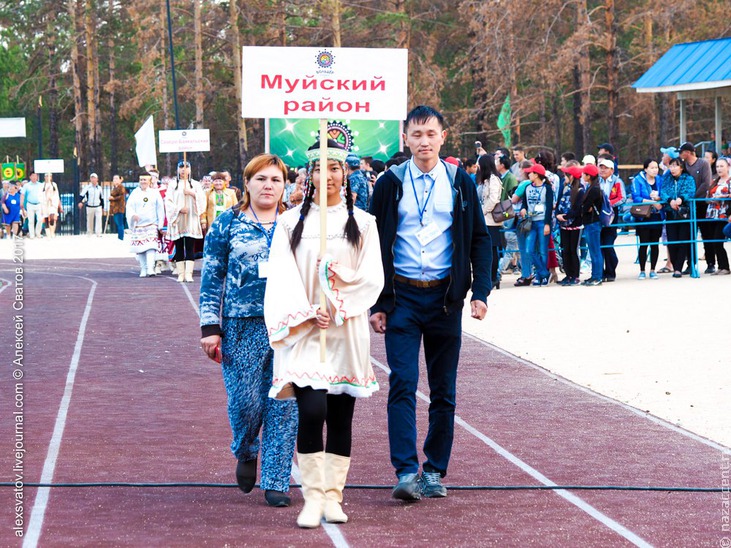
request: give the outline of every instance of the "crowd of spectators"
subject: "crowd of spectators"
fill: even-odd
[[[661,148],[657,158],[647,158],[638,172],[625,181],[619,176],[614,147],[609,143],[600,144],[597,155],[585,155],[580,163],[572,152],[564,153],[557,164],[552,151],[540,150],[529,160],[521,146],[511,151],[501,147],[492,153],[478,147],[476,164],[466,159],[460,162],[468,173],[476,165],[475,182],[478,186],[488,229],[501,257],[500,266],[492,270],[493,285],[499,289],[502,275],[521,272],[515,286],[545,286],[552,282],[565,286],[576,285],[594,286],[616,281],[619,260],[614,248],[618,233],[634,229],[637,239],[638,280],[657,279],[659,274],[670,272],[675,279],[691,273],[692,247],[700,240],[706,275],[731,275],[724,240],[731,237],[729,218],[729,158],[709,151],[700,159],[693,143],[685,142],[679,147]],[[498,223],[491,212],[506,197],[512,201],[513,212]],[[657,269],[661,245],[667,245],[667,259],[661,268]],[[565,276],[560,280],[556,268],[563,270]],[[587,279],[580,280],[581,271],[587,272]],[[699,235],[691,233],[697,225]]]

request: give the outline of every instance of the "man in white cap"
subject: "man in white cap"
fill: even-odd
[[[102,217],[104,206],[104,201],[101,187],[99,186],[98,175],[95,173],[90,173],[90,183],[81,194],[82,199],[78,206],[81,210],[85,205],[87,209],[86,222],[88,235],[94,234],[101,238],[102,221]]]
[[[613,224],[617,223],[621,217],[619,213],[619,208],[626,200],[626,191],[624,183],[614,172],[614,161],[610,155],[602,155],[597,162],[601,189],[607,197],[614,212]],[[616,278],[616,268],[618,264],[618,258],[613,246],[617,236],[617,229],[614,225],[601,228],[601,249],[604,260],[603,282],[613,282]]]
[[[596,159],[593,155],[589,154],[588,154],[583,157],[582,162],[581,162],[583,166],[590,165],[596,165]]]

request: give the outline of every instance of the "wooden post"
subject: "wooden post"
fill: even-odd
[[[328,172],[327,143],[327,119],[320,119],[319,129],[320,149],[320,171],[319,194],[320,220],[320,259],[324,256],[327,250],[327,176]],[[326,361],[326,329],[320,329],[320,361],[323,365]],[[323,289],[321,287],[320,292],[320,310],[326,312],[326,297]]]

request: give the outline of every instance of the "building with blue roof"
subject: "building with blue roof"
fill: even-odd
[[[641,93],[676,93],[679,101],[679,123],[680,143],[686,141],[687,122],[685,108],[685,99],[715,99],[715,134],[716,150],[721,150],[722,123],[721,110],[721,100],[725,97],[731,97],[731,38],[720,39],[674,45],[646,72],[631,86]]]

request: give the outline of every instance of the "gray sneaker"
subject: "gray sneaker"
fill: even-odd
[[[438,472],[428,472],[424,471],[421,476],[422,486],[422,493],[424,497],[431,498],[442,498],[447,496],[447,489],[442,485],[441,478],[441,474]]]
[[[392,492],[392,498],[407,501],[417,501],[421,499],[422,491],[422,484],[418,474],[414,473],[408,473],[398,476],[398,482]]]

